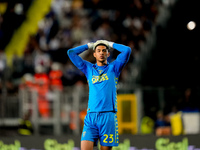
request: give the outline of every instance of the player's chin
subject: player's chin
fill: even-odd
[[[100,58],[98,59],[100,62],[104,62],[105,60],[105,58]]]

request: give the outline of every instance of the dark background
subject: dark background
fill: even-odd
[[[143,67],[140,76],[137,81],[139,84],[148,86],[174,86],[179,87],[186,86],[195,87],[200,85],[200,73],[199,69],[200,63],[200,56],[199,41],[200,29],[199,22],[200,24],[200,19],[198,14],[200,14],[200,10],[196,0],[179,0],[173,8],[172,7],[171,16],[167,23],[166,27],[160,26],[156,26],[156,42],[155,47],[151,49],[151,52],[147,60],[145,60],[145,67]],[[186,26],[189,21],[196,21],[196,29],[189,31]]]

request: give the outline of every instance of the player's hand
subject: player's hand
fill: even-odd
[[[94,45],[94,43],[92,42],[88,43],[87,42],[88,48],[89,49],[93,49]]]
[[[112,48],[113,48],[113,43],[115,42],[108,41],[109,47]]]

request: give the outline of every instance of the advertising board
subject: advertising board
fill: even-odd
[[[200,140],[200,135],[175,136],[166,136],[160,137],[153,135],[121,135],[120,138],[120,143],[118,147],[114,147],[113,150],[198,150],[200,149],[200,145],[199,138]],[[1,137],[0,135],[0,150],[80,150],[80,137],[78,136],[62,136],[58,137],[50,136],[29,136]]]

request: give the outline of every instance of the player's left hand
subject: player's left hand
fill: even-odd
[[[107,41],[109,45],[110,48],[113,48],[113,43],[115,42]]]

